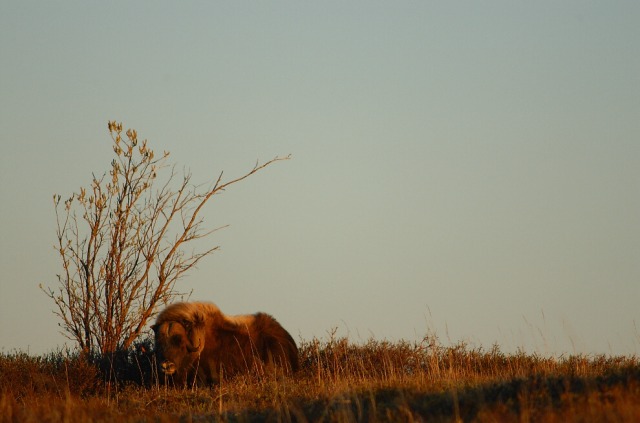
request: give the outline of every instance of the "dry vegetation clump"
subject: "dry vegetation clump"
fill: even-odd
[[[496,346],[486,350],[463,344],[442,346],[434,336],[417,343],[370,340],[362,345],[331,335],[328,340],[314,340],[300,344],[301,371],[291,378],[275,372],[239,376],[212,387],[177,388],[163,382],[153,370],[153,359],[148,344],[143,343],[117,356],[88,360],[72,354],[55,353],[42,357],[32,357],[22,353],[0,354],[0,421],[203,421],[207,422],[230,421],[337,421],[341,422],[364,421],[539,421],[548,422],[581,421],[640,421],[640,363],[636,357],[572,356],[554,358],[525,353],[505,354]]]
[[[13,397],[18,400],[37,397],[44,395],[52,395],[62,398],[71,395],[82,396],[88,393],[96,393],[99,387],[98,378],[99,372],[97,368],[81,358],[77,355],[71,355],[60,351],[42,356],[31,356],[22,352],[16,352],[8,354],[0,354],[0,393],[11,392]]]

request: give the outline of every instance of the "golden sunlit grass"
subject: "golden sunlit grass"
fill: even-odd
[[[300,348],[302,370],[293,377],[272,374],[240,376],[214,387],[181,389],[161,384],[153,370],[152,357],[147,348],[138,348],[113,359],[115,370],[107,373],[106,360],[97,360],[97,365],[89,365],[81,358],[59,352],[42,357],[31,357],[22,353],[0,355],[0,420],[5,421],[82,421],[91,422],[114,421],[294,421],[303,422],[330,421],[341,422],[364,421],[470,421],[491,422],[640,421],[640,363],[636,357],[572,356],[553,358],[521,353],[503,354],[497,346],[487,351],[462,344],[444,347],[431,336],[419,343],[371,341],[363,344],[350,343],[347,339],[331,336],[328,340],[303,342]]]

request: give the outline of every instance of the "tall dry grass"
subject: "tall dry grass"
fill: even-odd
[[[587,356],[545,357],[526,353],[505,354],[496,346],[490,349],[475,348],[462,343],[450,346],[442,346],[434,336],[417,343],[377,341],[373,339],[363,344],[351,343],[348,339],[331,336],[326,340],[314,340],[300,344],[301,371],[291,378],[275,372],[240,376],[213,387],[176,388],[164,383],[154,371],[153,358],[147,343],[113,357],[83,358],[65,351],[38,357],[17,353],[0,355],[0,421],[96,422],[111,421],[297,421],[302,422],[329,421],[342,422],[365,421],[472,421],[489,422],[640,421],[640,363],[636,357]]]

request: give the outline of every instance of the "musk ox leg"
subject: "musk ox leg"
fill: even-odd
[[[220,376],[218,371],[219,365],[218,361],[212,358],[207,359],[201,355],[201,360],[198,369],[197,373],[197,377],[199,384],[204,385],[215,385],[219,383]]]

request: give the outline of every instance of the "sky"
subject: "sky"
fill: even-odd
[[[61,264],[54,248],[56,225],[52,194],[67,197],[109,170],[113,154],[106,122],[115,120],[136,131],[156,152],[171,151],[171,160],[203,184],[214,180],[222,170],[229,180],[276,156],[293,156],[234,186],[208,204],[202,215],[208,228],[230,225],[206,241],[221,250],[206,259],[175,287],[197,300],[214,301],[227,315],[268,311],[299,341],[327,338],[333,331],[358,343],[371,339],[416,342],[435,334],[444,345],[464,342],[475,347],[545,354],[640,354],[640,4],[636,1],[325,1],[321,2],[117,1],[4,1],[0,1],[0,198],[0,352],[24,351],[39,355],[73,344],[62,335],[52,302],[38,286],[56,287]]]

